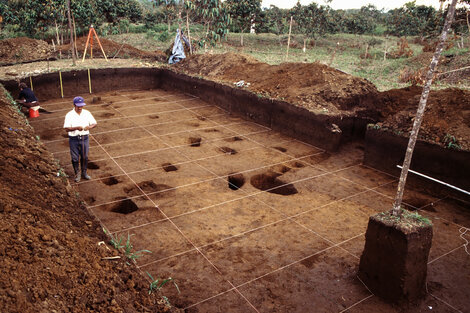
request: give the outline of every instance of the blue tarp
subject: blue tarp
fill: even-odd
[[[178,28],[174,43],[172,51],[172,55],[170,57],[168,62],[169,64],[173,64],[178,62],[185,58],[186,58],[182,41],[181,40],[181,33],[179,29]],[[186,41],[184,37],[182,39]]]

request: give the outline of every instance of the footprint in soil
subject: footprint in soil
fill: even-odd
[[[205,117],[201,116],[197,116],[197,120],[198,119],[202,121],[205,121],[207,119]]]
[[[241,188],[244,185],[245,181],[244,175],[240,173],[238,174],[237,174],[232,173],[228,175],[228,187],[232,190],[237,190]]]
[[[94,169],[98,169],[101,167],[94,162],[88,162],[88,164],[87,168],[89,169],[96,170]]]
[[[215,128],[211,128],[213,129],[207,129],[203,131],[207,133],[214,132],[219,132],[219,130]]]
[[[149,116],[148,117],[148,118],[153,119],[157,119],[160,117],[157,115],[151,115]]]
[[[201,138],[199,137],[190,137],[189,140],[190,146],[193,147],[199,147],[201,144]]]
[[[276,194],[285,196],[299,193],[293,184],[287,184],[278,178],[281,174],[271,171],[251,177],[250,182],[252,186],[260,190],[265,191]]]
[[[170,163],[164,163],[161,165],[163,169],[167,172],[176,171],[178,170],[178,168]]]
[[[301,168],[305,167],[305,164],[301,162],[297,161],[294,161],[292,162],[288,165],[292,168]]]
[[[234,137],[233,137],[225,139],[225,141],[232,142],[238,141],[242,141],[243,139],[237,136],[236,136]]]
[[[218,150],[225,154],[233,155],[237,153],[237,151],[231,148],[223,146],[224,147],[220,147]]]

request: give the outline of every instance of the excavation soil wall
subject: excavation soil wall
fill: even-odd
[[[114,69],[98,69],[46,74],[32,78],[35,93],[39,99],[58,98],[62,96],[70,97],[80,94],[88,93],[91,85],[92,92],[103,92],[117,90],[142,90],[159,88],[179,91],[197,96],[209,103],[220,107],[230,113],[271,128],[279,132],[329,151],[335,151],[345,142],[354,139],[363,139],[366,133],[366,125],[372,121],[366,118],[315,114],[302,107],[298,107],[282,101],[264,98],[246,90],[178,73],[165,69],[137,68],[118,68]],[[456,151],[418,141],[413,159],[412,169],[444,181],[466,190],[470,190],[470,161],[470,152]],[[365,164],[395,175],[400,175],[396,165],[402,163],[408,139],[391,134],[374,130],[367,130]],[[18,94],[18,82],[14,80],[0,81],[15,98]],[[418,179],[420,183],[429,184],[428,180]],[[30,81],[26,78],[25,82],[29,85]],[[417,178],[412,176],[411,181]]]
[[[426,142],[418,141],[415,147],[410,169],[455,186],[464,190],[470,190],[470,152],[444,148],[440,146]],[[399,177],[401,170],[396,166],[404,164],[403,163],[408,143],[408,138],[396,135],[391,133],[373,129],[368,129],[366,133],[365,147],[364,164]],[[452,189],[441,184],[433,183],[429,180],[410,173],[408,177],[411,183],[432,188],[434,192],[445,193],[450,193],[459,198],[470,200],[464,193],[456,192]]]

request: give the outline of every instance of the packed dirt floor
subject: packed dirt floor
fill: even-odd
[[[193,96],[161,90],[145,91],[120,91],[86,96],[87,107],[99,121],[92,133],[89,172],[93,179],[74,184],[73,188],[79,191],[87,207],[115,238],[130,238],[136,251],[149,250],[136,260],[138,270],[149,273],[154,277],[173,277],[181,292],[169,284],[163,290],[171,304],[188,312],[428,312],[467,312],[470,286],[469,255],[463,247],[470,234],[461,234],[462,227],[470,227],[469,204],[448,198],[439,198],[425,190],[407,188],[404,200],[407,207],[431,219],[434,225],[434,236],[428,265],[427,296],[420,304],[406,308],[388,305],[370,293],[356,276],[359,260],[364,244],[364,235],[369,215],[391,208],[398,179],[361,165],[363,150],[362,143],[351,143],[336,154],[330,154],[320,149],[279,134],[267,128],[238,118]],[[41,140],[59,161],[67,174],[71,174],[68,146],[62,126],[64,116],[71,107],[71,99],[44,100],[43,107],[51,112],[29,120]],[[96,261],[100,266],[110,261]],[[44,271],[42,263],[36,272]],[[39,215],[51,212],[38,210]],[[96,247],[96,240],[89,247]]]

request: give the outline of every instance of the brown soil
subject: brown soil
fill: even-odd
[[[62,175],[53,155],[36,139],[34,131],[26,122],[7,102],[2,92],[0,99],[0,147],[2,154],[0,161],[0,227],[2,234],[0,238],[0,276],[0,306],[3,312],[159,312],[168,310],[156,294],[148,295],[149,284],[133,265],[126,264],[125,258],[114,260],[106,260],[102,258],[120,255],[115,249],[99,243],[109,239],[104,235],[100,224],[90,215],[76,192]]]
[[[230,84],[244,80],[246,84],[242,87],[264,96],[281,99],[293,104],[305,107],[310,110],[328,114],[350,114],[358,109],[363,98],[377,93],[376,87],[365,79],[355,77],[319,63],[283,63],[279,65],[271,65],[260,62],[249,56],[231,53],[216,55],[194,55],[179,63],[174,68],[179,71],[195,76],[203,76],[209,79]]]
[[[53,52],[52,46],[48,46],[47,42],[41,40],[37,40],[25,37],[19,37],[15,38],[0,40],[0,65],[28,62],[36,61],[40,60],[44,60],[52,56]]]
[[[163,51],[159,51],[152,52],[140,50],[129,45],[125,44],[120,44],[113,41],[104,38],[100,38],[99,40],[108,59],[109,58],[135,58],[165,62],[168,58]],[[78,38],[76,43],[79,54],[82,58],[84,52],[87,40],[87,36]],[[104,57],[100,47],[95,37],[93,37],[93,57],[103,58]],[[63,53],[67,54],[71,54],[70,48],[70,44],[66,44],[57,48]],[[87,57],[90,57],[90,42],[87,49]]]
[[[470,150],[470,92],[458,89],[447,89],[443,90],[430,91],[425,114],[419,134],[419,138],[426,141],[448,146],[451,140],[450,136],[455,137],[456,142],[463,150]],[[390,130],[396,133],[406,135],[411,131],[419,101],[421,96],[422,87],[412,86],[412,87],[390,90],[379,94],[379,102],[381,105],[381,119],[383,119],[383,123],[377,123],[381,128]]]
[[[374,85],[366,80],[355,77],[318,63],[285,63],[278,65],[270,65],[260,62],[249,56],[228,53],[220,55],[195,55],[175,66],[177,70],[192,75],[200,75],[210,79],[227,83],[232,83],[243,80],[251,85],[243,88],[275,98],[280,98],[293,104],[298,105],[323,114],[350,114],[355,112],[380,121],[380,126],[400,134],[407,134],[411,129],[414,118],[422,91],[422,87],[415,86],[378,93]],[[420,131],[420,139],[448,146],[450,136],[454,136],[461,149],[470,150],[470,92],[458,89],[446,89],[431,92],[428,100],[425,118]],[[428,62],[432,54],[425,54],[418,60],[424,64]]]

